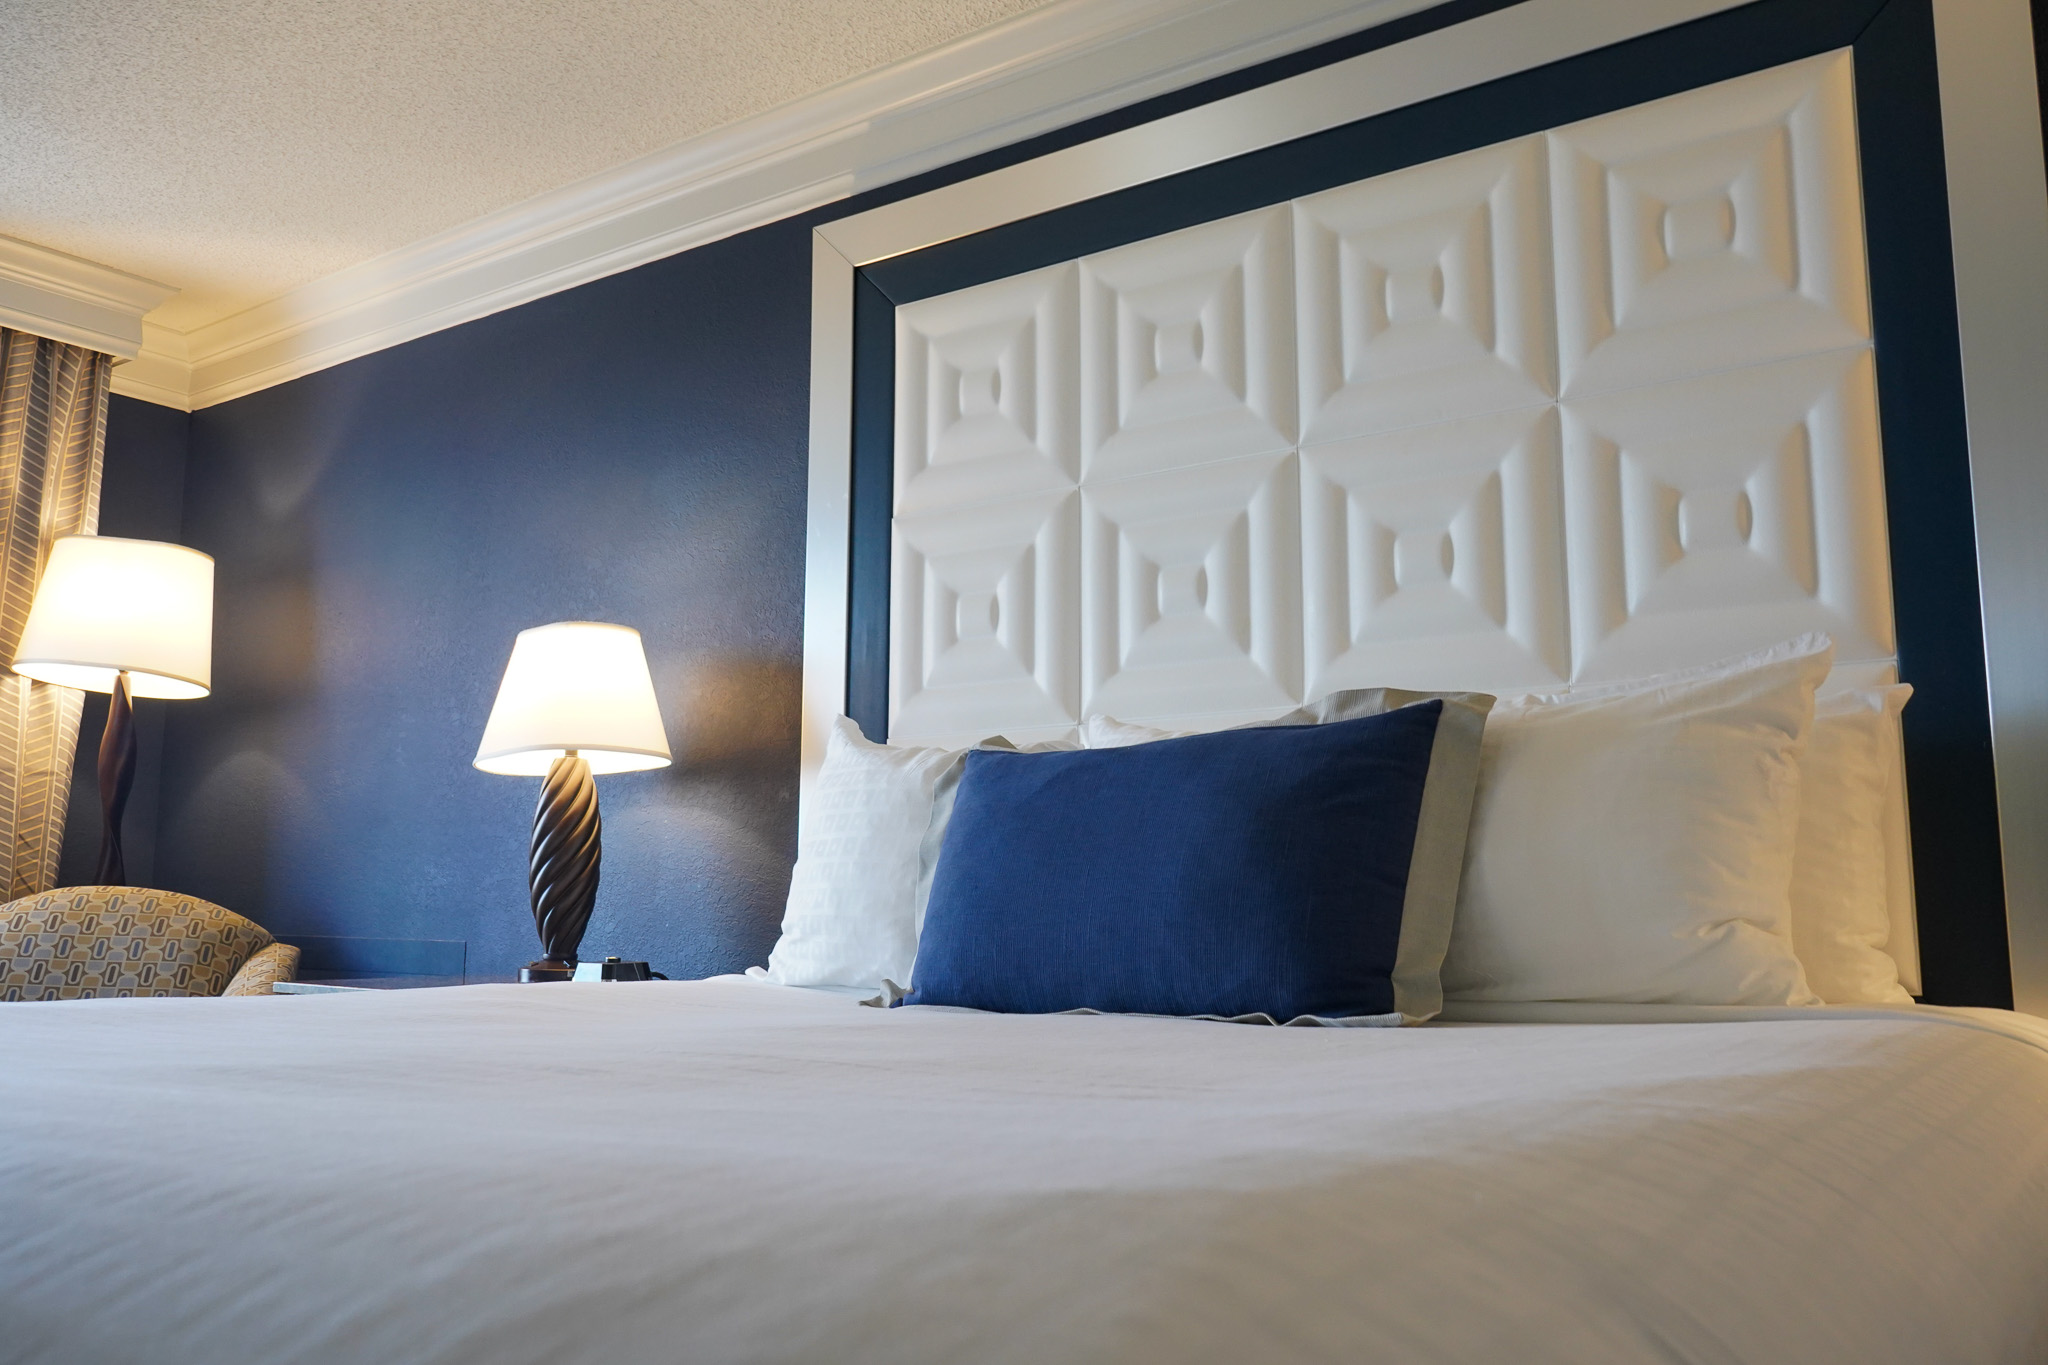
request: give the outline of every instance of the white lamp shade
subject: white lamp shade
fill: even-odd
[[[185,699],[206,696],[210,690],[214,561],[204,553],[169,543],[76,534],[54,540],[13,663],[14,671],[33,679],[88,691],[112,692],[119,672],[128,671],[132,696]]]
[[[591,622],[561,622],[523,630],[517,637],[473,766],[488,773],[522,776],[545,776],[554,759],[573,749],[580,753],[598,775],[666,767],[672,760],[639,632],[629,627]]]

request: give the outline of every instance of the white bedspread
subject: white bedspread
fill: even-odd
[[[859,1008],[847,1000],[728,979],[706,983],[509,987],[259,999],[76,1002],[0,1008],[0,1359],[7,1362],[374,1363],[894,1362],[1834,1362],[1960,1365],[2048,1360],[2048,1051],[1993,1020],[1884,1015],[1754,1022],[1452,1025],[1403,1030],[1281,1029],[1113,1017],[1016,1017]]]

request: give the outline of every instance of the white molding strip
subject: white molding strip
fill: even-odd
[[[137,357],[115,368],[111,387],[115,392],[156,404],[184,409],[190,409],[191,375],[187,336],[145,319],[141,323],[142,349]]]
[[[812,235],[812,336],[803,682],[800,754],[799,837],[810,785],[824,758],[828,725],[844,709],[850,570],[852,356],[849,342],[853,320],[853,265],[816,231]],[[819,662],[837,660],[836,669]]]
[[[2043,449],[2048,422],[2048,230],[2048,202],[2030,15],[2026,0],[1936,0],[1935,14],[1944,140],[1983,611],[2016,1006],[2048,1016],[2048,770],[2048,540],[2048,465]]]
[[[143,346],[143,315],[169,298],[177,290],[150,280],[15,238],[0,236],[0,325],[131,360]]]
[[[1436,0],[1063,0],[947,45],[326,277],[254,308],[182,334],[153,329],[140,363],[116,371],[115,390],[180,407],[208,406],[1100,114],[1428,7]]]

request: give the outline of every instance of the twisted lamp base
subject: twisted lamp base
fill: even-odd
[[[129,672],[119,672],[110,697],[108,715],[97,756],[97,780],[102,803],[102,837],[95,874],[97,885],[125,885],[127,881],[122,835],[124,814],[135,777],[138,747],[134,723]]]
[[[587,761],[572,750],[551,763],[536,810],[529,866],[531,905],[544,956],[520,971],[521,981],[569,980],[573,974],[580,944],[593,909],[599,880],[601,845],[601,826],[596,785]]]

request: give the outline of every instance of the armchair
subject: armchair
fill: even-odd
[[[0,905],[0,1002],[104,997],[270,994],[271,983],[294,978],[300,950],[277,942],[259,925],[216,904],[177,893],[121,886],[64,887]]]

